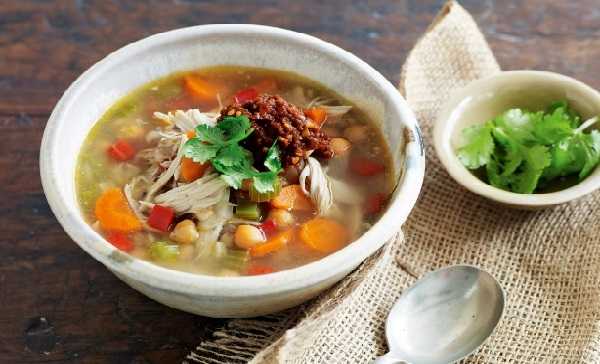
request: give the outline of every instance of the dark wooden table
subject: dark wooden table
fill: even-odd
[[[207,1],[175,0],[171,1],[79,0],[68,1],[0,0],[0,177],[0,224],[3,238],[0,243],[0,363],[177,363],[197,344],[226,321],[193,316],[164,307],[128,288],[68,238],[50,211],[41,188],[38,167],[39,145],[47,118],[62,93],[79,74],[108,53],[132,41],[173,28],[210,23],[258,23],[278,26],[318,36],[353,52],[372,65],[394,83],[398,81],[400,68],[409,50],[433,18],[444,1],[422,0],[325,1],[321,0]],[[600,0],[559,1],[530,0],[522,1],[464,0],[463,5],[472,13],[487,37],[501,65],[506,69],[534,68],[561,72],[600,88]]]

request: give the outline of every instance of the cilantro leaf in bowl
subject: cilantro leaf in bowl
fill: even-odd
[[[599,119],[595,117],[582,123],[579,115],[571,109],[565,100],[554,103],[544,111],[531,111],[517,108],[509,110],[482,125],[471,126],[463,130],[463,135],[466,142],[457,152],[458,157],[462,164],[469,169],[478,171],[489,184],[504,190],[525,194],[537,192],[562,177],[575,176],[580,180],[588,176],[600,161],[600,134],[597,130],[585,131]]]

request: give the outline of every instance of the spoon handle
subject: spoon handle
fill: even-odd
[[[371,364],[411,364],[408,362],[403,360],[396,357],[393,353],[389,352],[382,356],[376,358],[374,362]]]

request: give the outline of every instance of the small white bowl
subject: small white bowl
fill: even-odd
[[[87,252],[105,265],[127,284],[151,298],[166,305],[197,314],[215,317],[249,317],[274,312],[296,305],[312,297],[341,279],[377,250],[399,230],[413,207],[419,193],[424,173],[424,157],[416,120],[406,102],[395,88],[379,73],[355,56],[333,45],[307,35],[271,27],[251,25],[208,25],[181,29],[155,35],[129,45],[111,54],[84,73],[68,89],[55,108],[46,126],[40,153],[41,174],[44,190],[52,210],[69,236]],[[122,253],[109,244],[83,220],[75,196],[74,173],[78,152],[89,130],[110,105],[140,85],[173,72],[223,64],[240,65],[292,71],[318,81],[370,112],[372,119],[380,125],[391,149],[398,183],[387,211],[371,229],[347,247],[318,261],[293,269],[262,276],[244,277],[217,277],[193,274],[164,268]]]
[[[583,120],[600,114],[600,93],[581,82],[569,77],[554,73],[542,71],[507,71],[487,78],[475,81],[456,91],[442,108],[437,117],[433,134],[435,149],[438,157],[450,175],[460,184],[475,193],[501,203],[514,207],[526,209],[534,209],[550,207],[571,201],[600,188],[600,168],[596,168],[592,174],[578,184],[557,192],[538,194],[519,194],[501,190],[482,181],[470,172],[459,160],[456,153],[457,149],[463,145],[462,131],[465,127],[485,122],[511,108],[524,108],[532,110],[542,110],[557,100],[567,100],[572,107],[581,114]]]

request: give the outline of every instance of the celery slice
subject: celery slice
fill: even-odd
[[[259,221],[261,218],[261,211],[258,203],[249,201],[242,201],[238,203],[235,209],[235,215],[239,218],[243,219]]]
[[[171,244],[167,242],[163,241],[158,241],[151,244],[149,249],[150,251],[150,256],[155,260],[159,261],[168,262],[176,260],[180,253],[179,246],[175,244]]]

